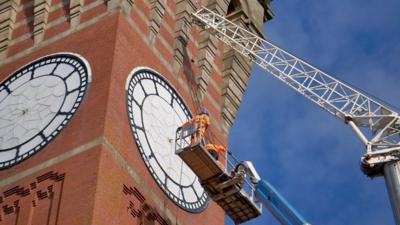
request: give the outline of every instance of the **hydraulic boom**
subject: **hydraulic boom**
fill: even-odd
[[[362,169],[365,174],[371,177],[385,175],[386,182],[397,224],[400,225],[400,168],[400,135],[400,127],[399,114],[394,110],[342,81],[339,80],[269,42],[229,21],[225,18],[204,7],[193,14],[196,23],[213,34],[220,40],[246,57],[299,93],[344,122],[349,125],[366,148],[366,153],[361,157]]]
[[[265,180],[262,180],[259,175],[251,161],[244,161],[240,163],[240,164],[245,172],[249,178],[251,183],[254,190],[256,201],[261,202],[264,208],[267,208],[276,219],[283,225],[310,225],[296,209],[290,205],[290,204],[270,183]]]
[[[255,193],[258,200],[262,202],[263,206],[267,208],[281,224],[286,225],[310,225],[285,199],[271,184],[264,180],[260,180],[256,185],[256,189]]]

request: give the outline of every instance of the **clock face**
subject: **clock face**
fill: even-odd
[[[200,212],[207,206],[208,198],[196,176],[192,171],[175,153],[175,134],[177,127],[191,118],[189,111],[182,99],[175,90],[166,80],[153,70],[146,68],[140,68],[131,73],[127,81],[127,107],[130,125],[138,148],[142,157],[150,172],[158,184],[170,199],[174,201],[177,205],[186,210],[192,212]]]
[[[68,53],[60,53],[41,58],[21,68],[12,74],[0,84],[0,169],[8,168],[20,162],[38,152],[58,134],[66,125],[78,108],[86,92],[90,76],[90,68],[87,62],[81,57],[77,55]]]

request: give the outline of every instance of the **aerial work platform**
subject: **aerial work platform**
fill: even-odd
[[[216,161],[208,152],[200,142],[182,148],[177,148],[176,154],[178,154],[182,159],[193,171],[198,177],[200,182],[206,191],[213,200],[231,217],[235,224],[239,224],[255,218],[261,214],[261,205],[254,202],[254,190],[248,185],[246,189],[246,175],[243,173],[238,173],[232,172],[232,175],[227,173],[224,169],[219,166]]]
[[[185,123],[176,130],[175,147],[175,152],[192,170],[197,176],[201,184],[210,197],[219,205],[236,224],[239,224],[253,219],[262,214],[262,206],[266,207],[282,225],[310,225],[267,181],[262,180],[251,161],[240,161],[222,145],[212,144],[205,144],[203,137],[206,129],[202,127],[204,120],[199,116]]]

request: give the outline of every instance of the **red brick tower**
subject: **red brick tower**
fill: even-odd
[[[192,25],[190,14],[198,8],[200,3],[222,14],[227,14],[234,22],[260,33],[264,21],[272,17],[268,0],[205,0],[201,1],[187,0],[4,0],[0,5],[0,225],[32,225],[143,224],[209,224],[216,225],[224,223],[223,212],[215,203],[208,199],[195,177],[173,154],[173,135],[177,125],[205,107],[210,111],[212,125],[207,139],[226,145],[226,139],[245,89],[251,66],[249,62],[205,32]]]

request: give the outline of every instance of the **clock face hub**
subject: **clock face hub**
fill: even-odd
[[[195,175],[191,170],[175,153],[175,133],[177,128],[191,117],[188,109],[181,98],[174,89],[164,78],[154,71],[148,68],[144,68],[132,72],[127,82],[127,101],[129,120],[136,143],[143,159],[150,172],[160,187],[172,201],[185,210],[192,212],[199,212],[205,208],[208,202],[208,198]]]
[[[37,152],[53,139],[64,127],[68,122],[79,106],[86,91],[90,76],[90,70],[89,66],[84,59],[74,54],[63,53],[47,56],[30,63],[9,76],[7,79],[0,84],[0,169],[7,168],[20,162]]]

